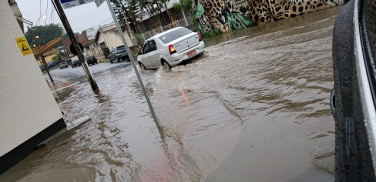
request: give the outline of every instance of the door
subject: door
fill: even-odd
[[[142,49],[142,54],[140,56],[140,60],[143,64],[145,67],[150,68],[151,65],[150,64],[149,55],[148,54],[150,49],[149,48],[149,41],[145,42],[145,43]]]
[[[157,67],[161,65],[161,63],[159,61],[159,51],[157,50],[157,46],[155,41],[154,40],[150,40],[149,43],[150,50],[148,54],[149,56],[150,64],[151,66],[149,67]]]

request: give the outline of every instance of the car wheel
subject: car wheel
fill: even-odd
[[[139,65],[141,69],[142,70],[147,70],[145,66],[140,62],[139,61]]]
[[[171,67],[167,61],[163,61],[163,65],[164,69],[170,71],[171,69]]]
[[[110,61],[111,65],[113,62],[111,59]]]

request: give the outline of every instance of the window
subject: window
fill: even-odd
[[[143,52],[142,50],[143,54],[145,54],[149,52],[149,41],[145,43],[143,48]]]
[[[158,37],[164,44],[166,44],[176,39],[191,33],[193,32],[185,28],[182,28],[182,27],[167,33],[163,35]]]
[[[125,46],[119,46],[115,48],[118,50],[125,50]]]
[[[150,52],[153,51],[157,50],[157,48],[156,44],[154,40],[151,40],[150,43]]]

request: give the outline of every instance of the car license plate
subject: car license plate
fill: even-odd
[[[192,51],[187,53],[187,56],[190,57],[196,54],[196,50],[194,50]]]

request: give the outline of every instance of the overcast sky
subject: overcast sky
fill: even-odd
[[[112,22],[112,17],[106,2],[102,3],[98,8],[93,1],[92,3],[82,5],[77,7],[73,7],[68,9],[64,9],[67,17],[73,30],[80,33],[85,29],[93,27],[98,28],[99,24],[102,25]],[[20,0],[16,0],[22,14],[23,18],[24,18],[33,22],[34,26],[36,25],[40,15],[46,15],[46,19],[40,18],[38,25],[43,25],[51,23],[61,23],[61,22],[50,0]],[[51,12],[52,8],[54,10],[52,17]],[[27,25],[25,23],[25,30]],[[48,9],[47,6],[47,1],[48,1]],[[40,6],[40,1],[41,3],[41,9]],[[47,8],[47,13],[45,12]]]

